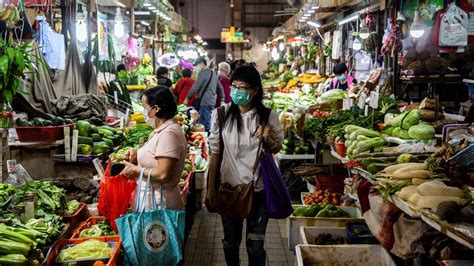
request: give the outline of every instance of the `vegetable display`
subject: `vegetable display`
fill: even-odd
[[[74,124],[74,121],[70,119],[64,119],[60,117],[55,117],[51,119],[35,118],[31,120],[27,120],[23,118],[19,118],[15,120],[15,125],[19,127],[35,127],[54,126],[58,126]]]
[[[13,186],[9,184],[4,183],[0,183],[0,207],[4,205],[7,201],[9,201],[15,192],[15,190]]]
[[[113,254],[113,250],[107,243],[96,240],[89,240],[71,247],[63,249],[59,254],[59,262],[71,261],[92,259],[96,259],[109,258]]]
[[[16,199],[16,205],[24,201],[24,196],[28,193],[33,193],[37,195],[37,198],[35,202],[36,211],[36,215],[40,217],[44,216],[44,213],[56,213],[63,210],[67,208],[66,204],[65,195],[65,191],[61,189],[49,182],[35,181],[30,181],[17,188]]]
[[[89,155],[93,154],[96,155],[101,154],[119,145],[123,141],[124,137],[123,133],[117,131],[113,128],[106,126],[97,126],[93,125],[88,122],[83,120],[76,121],[76,127],[79,131],[78,144],[78,154],[83,155]]]
[[[96,237],[107,236],[116,235],[116,234],[110,224],[107,220],[105,220],[93,225],[92,226],[81,231],[81,232],[79,236],[81,238],[91,238]]]
[[[309,244],[316,245],[338,245],[345,244],[346,242],[345,238],[338,236],[334,236],[330,234],[326,233],[321,233],[323,234],[320,234],[313,239],[311,239]]]
[[[333,205],[329,204],[325,204],[319,205],[313,204],[315,205],[307,206],[301,206],[296,208],[293,213],[293,216],[298,217],[315,217],[319,218],[336,217],[349,217],[349,214]]]
[[[381,151],[386,143],[380,132],[358,126],[352,125],[347,125],[344,129],[346,137],[345,145],[347,149],[347,154],[350,156],[354,155],[358,155],[361,153],[373,151]]]
[[[327,190],[320,190],[314,193],[306,194],[303,197],[304,203],[305,205],[322,204],[332,204],[337,206],[340,205],[341,201],[341,195],[340,195],[336,193],[332,193],[330,190],[326,189]]]
[[[67,216],[74,214],[77,211],[80,206],[80,203],[76,200],[72,200],[67,202],[67,209],[65,213],[66,217]]]

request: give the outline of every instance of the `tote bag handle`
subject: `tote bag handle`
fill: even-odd
[[[152,207],[154,210],[158,209],[155,195],[153,185],[151,181],[151,175],[152,169],[150,169],[144,191],[143,196],[141,196],[141,191],[142,181],[144,174],[145,169],[143,168],[141,171],[136,191],[135,204],[135,212],[144,212],[147,198],[147,193],[149,189],[150,189],[152,201]],[[162,194],[160,198],[163,198]],[[140,204],[139,206],[140,202],[141,200],[141,206]]]

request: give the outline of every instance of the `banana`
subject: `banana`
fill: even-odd
[[[15,22],[17,21],[15,19],[17,10],[16,7],[12,7],[12,9],[10,15],[8,19],[8,21]]]
[[[15,23],[19,21],[20,19],[20,13],[17,7],[15,7],[14,12],[13,22],[15,22]]]
[[[4,16],[3,15],[7,10],[8,9],[4,6],[6,5],[1,4],[3,5],[0,5],[0,17]]]

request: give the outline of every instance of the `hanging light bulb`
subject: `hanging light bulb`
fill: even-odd
[[[124,34],[124,30],[123,19],[120,10],[119,6],[118,8],[117,6],[116,11],[115,21],[114,32],[115,36],[118,38],[122,37]]]
[[[357,51],[361,50],[362,46],[362,44],[359,38],[356,37],[353,41],[352,46],[353,50]]]
[[[76,36],[78,41],[82,42],[86,41],[87,37],[87,29],[85,21],[85,19],[82,8],[82,5],[80,5],[79,4],[78,9],[76,16]]]
[[[369,38],[370,34],[370,31],[365,21],[365,19],[363,19],[361,23],[361,27],[359,33],[359,35],[361,39],[365,39]]]
[[[284,42],[280,42],[278,48],[281,52],[282,51],[285,49],[285,43]]]
[[[275,45],[272,49],[271,56],[274,61],[277,61],[280,57],[280,55],[276,46]]]
[[[411,24],[410,31],[410,35],[414,38],[418,38],[422,37],[425,31],[425,26],[421,19],[420,15],[419,10],[416,10],[415,13],[413,23]]]

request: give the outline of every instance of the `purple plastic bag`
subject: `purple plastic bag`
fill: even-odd
[[[262,179],[263,179],[265,196],[267,212],[269,217],[275,219],[284,219],[288,217],[292,214],[293,210],[291,203],[291,199],[286,185],[280,172],[273,158],[271,153],[268,148],[264,148],[264,150],[259,162],[260,162],[260,174]]]

